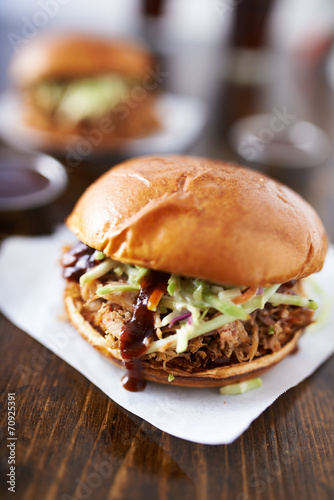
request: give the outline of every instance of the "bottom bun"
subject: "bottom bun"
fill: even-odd
[[[180,386],[197,387],[219,387],[251,379],[259,376],[296,350],[297,343],[304,330],[301,329],[296,332],[291,340],[282,347],[279,351],[256,358],[249,362],[240,363],[204,370],[200,370],[194,373],[189,373],[183,370],[174,368],[167,372],[161,368],[152,367],[149,361],[143,361],[143,378],[149,381]],[[87,321],[81,313],[81,305],[79,300],[73,294],[69,287],[65,292],[65,304],[68,316],[71,322],[83,338],[92,345],[115,364],[122,367],[122,360],[119,349],[112,348],[108,346],[108,342],[104,336]],[[172,382],[167,381],[170,373],[175,377]]]

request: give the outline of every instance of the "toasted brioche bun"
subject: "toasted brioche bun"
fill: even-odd
[[[145,49],[134,43],[116,41],[112,41],[106,38],[101,38],[88,35],[58,33],[58,34],[40,36],[32,40],[17,53],[13,59],[9,69],[9,75],[18,87],[27,87],[40,81],[52,79],[70,79],[87,76],[92,76],[103,74],[116,73],[136,79],[143,79],[147,74],[148,70],[153,64],[152,56]]]
[[[175,377],[172,383],[172,385],[194,387],[206,387],[223,386],[258,377],[295,350],[302,330],[298,330],[295,334],[292,339],[277,352],[259,357],[250,362],[241,363],[189,373],[183,370],[174,368],[170,371],[166,371],[161,368],[154,368],[147,362],[143,362],[143,370],[142,374],[144,379],[150,381],[169,384],[168,379],[169,372]],[[68,286],[65,291],[65,305],[69,319],[83,338],[92,345],[117,366],[122,367],[122,360],[119,349],[113,349],[109,347],[106,340],[83,316],[80,312],[80,304],[79,293],[77,297],[73,296],[73,287]],[[116,330],[120,326],[115,326]],[[116,335],[120,332],[115,332]]]
[[[252,286],[265,286],[305,277],[321,269],[328,246],[325,230],[313,208],[297,194],[287,187],[260,173],[229,163],[201,158],[185,156],[156,157],[148,156],[130,160],[110,170],[89,187],[77,203],[67,222],[68,227],[86,244],[121,262],[141,265],[157,270],[229,284]]]

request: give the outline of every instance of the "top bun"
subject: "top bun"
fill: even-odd
[[[141,265],[150,268],[221,283],[251,286],[266,286],[304,277],[321,269],[327,249],[327,240],[324,228],[313,208],[294,191],[260,173],[230,163],[189,156],[174,156],[160,157],[148,156],[130,160],[110,170],[91,185],[79,200],[67,221],[68,227],[86,244],[121,262]]]
[[[101,74],[115,73],[137,79],[143,78],[147,73],[147,69],[152,66],[152,56],[142,47],[134,43],[115,41],[106,38],[102,38],[86,35],[58,33],[46,36],[41,36],[31,41],[18,52],[13,59],[9,69],[9,74],[19,87],[26,87],[41,80],[83,77]]]

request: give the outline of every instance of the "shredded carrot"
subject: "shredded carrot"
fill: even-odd
[[[148,299],[147,308],[152,311],[156,311],[158,305],[160,301],[160,300],[164,293],[162,289],[156,288],[152,293]]]
[[[255,296],[257,291],[257,287],[249,287],[245,292],[240,295],[236,297],[232,300],[235,304],[242,304],[249,300],[254,296]]]

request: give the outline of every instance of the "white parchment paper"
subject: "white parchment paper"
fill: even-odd
[[[123,389],[120,380],[122,372],[82,339],[72,326],[59,318],[64,317],[63,296],[63,284],[59,262],[63,245],[73,243],[73,236],[62,226],[53,236],[35,238],[15,237],[5,240],[0,253],[0,309],[12,322],[59,356],[80,372],[118,404],[169,434],[191,441],[206,444],[229,444],[243,433],[256,418],[284,392],[307,377],[334,352],[334,250],[330,250],[323,270],[314,279],[326,293],[321,296],[312,295],[323,306],[326,301],[327,319],[316,328],[312,326],[301,338],[298,352],[290,356],[263,376],[263,387],[245,394],[236,396],[222,396],[216,388],[202,389],[184,388],[148,383],[144,392],[132,393]]]

